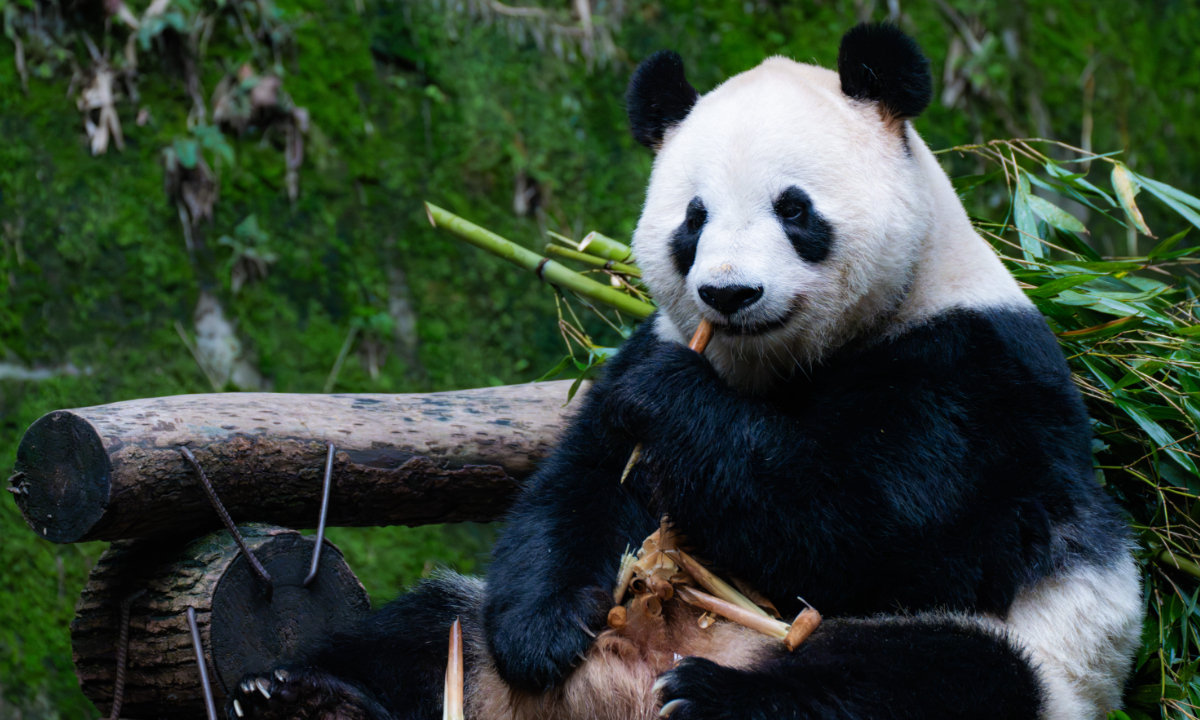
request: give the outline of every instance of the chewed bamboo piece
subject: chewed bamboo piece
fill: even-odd
[[[733,603],[744,609],[760,615],[765,618],[770,618],[769,614],[744,595],[705,568],[697,561],[682,550],[675,549],[667,553],[704,588],[717,598]]]
[[[688,346],[692,350],[702,355],[714,334],[714,328],[711,322],[705,319],[701,319]],[[643,445],[640,441],[635,446],[619,480],[623,484],[628,476],[639,460],[643,449]]]
[[[461,621],[457,617],[450,629],[448,662],[445,678],[443,720],[465,720],[464,699],[464,665]]]
[[[617,582],[614,591],[614,604],[620,605],[631,581],[635,570],[634,566],[637,561],[637,556],[629,552],[627,547],[625,552],[622,556],[618,572]]]
[[[608,625],[617,630],[624,629],[633,613],[656,617],[662,614],[662,604],[676,597],[705,611],[698,621],[701,629],[709,628],[718,616],[780,640],[791,652],[820,625],[821,615],[811,607],[800,613],[791,624],[778,620],[736,588],[717,576],[678,546],[685,539],[673,530],[664,515],[659,529],[646,538],[635,556],[627,551],[623,553],[614,594],[615,605],[608,614]],[[627,593],[634,595],[628,608],[621,604]],[[709,592],[702,592],[691,585],[699,585]]]
[[[691,604],[762,633],[782,640],[789,651],[794,650],[816,629],[820,622],[820,615],[815,609],[809,608],[800,613],[791,625],[766,616],[753,613],[735,604],[707,594],[686,586],[680,586],[677,591],[680,598]]]

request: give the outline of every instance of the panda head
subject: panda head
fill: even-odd
[[[859,25],[842,38],[837,72],[776,57],[729,80],[701,98],[687,81],[679,55],[660,51],[636,68],[626,96],[634,138],[656,152],[644,210],[634,234],[634,252],[660,308],[656,329],[660,336],[683,340],[704,317],[718,328],[708,354],[722,375],[739,385],[756,386],[811,362],[893,313],[908,289],[921,240],[928,232],[932,216],[923,169],[913,156],[913,143],[929,153],[907,123],[927,106],[933,93],[929,64],[916,43],[891,25]]]

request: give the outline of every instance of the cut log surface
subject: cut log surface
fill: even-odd
[[[236,522],[264,522],[296,528],[314,527],[317,523],[327,440],[337,446],[329,526],[381,526],[493,520],[507,508],[521,482],[551,450],[566,417],[567,381],[438,393],[403,395],[323,395],[236,393],[164,397],[49,413],[30,426],[20,444],[10,488],[28,523],[39,536],[55,542],[128,539],[166,532],[194,534],[217,526],[217,516],[178,446],[187,445],[202,465],[215,490]]]
[[[205,707],[186,612],[189,606],[195,608],[217,706],[246,672],[265,673],[294,655],[309,643],[363,616],[369,609],[368,595],[332,543],[325,542],[319,572],[307,589],[303,586],[315,540],[295,531],[265,526],[242,527],[249,547],[271,575],[274,589],[269,599],[227,531],[216,532],[173,552],[155,538],[116,542],[102,555],[81,595],[71,627],[74,662],[83,692],[107,717],[113,698],[121,600],[144,590],[132,603],[123,717],[205,719]]]

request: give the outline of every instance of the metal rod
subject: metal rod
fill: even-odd
[[[250,564],[255,575],[266,585],[266,596],[269,602],[273,594],[273,585],[270,575],[250,550],[231,518],[216,494],[198,461],[186,446],[179,446],[182,455],[192,466],[197,473],[201,485],[219,516]]]
[[[127,658],[129,641],[132,603],[147,591],[142,589],[126,597],[120,604],[120,625],[116,659],[116,672],[114,686],[114,697],[111,709],[110,720],[119,720],[124,698],[124,689],[126,680]]]
[[[215,704],[209,680],[203,648],[194,608],[190,606],[187,609],[187,616],[200,675],[201,684],[205,701],[208,720],[218,720]]]
[[[317,577],[323,543],[323,539],[326,523],[328,506],[330,498],[335,450],[335,445],[331,442],[327,442],[328,449],[325,469],[322,500],[320,510],[316,539],[309,572],[302,585],[306,587]]]

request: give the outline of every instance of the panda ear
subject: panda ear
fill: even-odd
[[[877,102],[890,117],[902,120],[920,115],[932,100],[932,77],[929,62],[916,42],[894,25],[884,23],[874,24],[860,23],[842,37],[838,58],[838,69],[843,93],[851,98]]]
[[[633,73],[626,94],[627,111],[633,136],[640,143],[653,150],[660,148],[666,131],[684,120],[700,96],[686,80],[682,58],[674,51],[659,51],[641,63]]]

